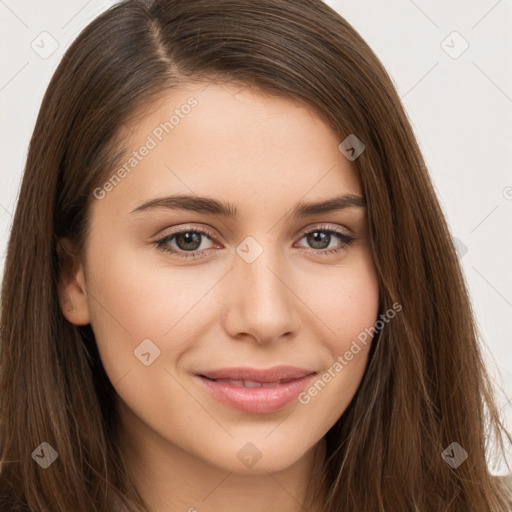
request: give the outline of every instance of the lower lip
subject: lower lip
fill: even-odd
[[[310,374],[301,378],[295,379],[285,383],[270,387],[248,388],[236,386],[225,382],[217,382],[201,376],[197,376],[204,384],[212,395],[227,405],[239,410],[249,413],[260,413],[260,414],[277,412],[298,397],[303,390],[314,375]]]

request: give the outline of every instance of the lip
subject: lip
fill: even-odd
[[[248,413],[257,413],[261,414],[277,412],[296,398],[316,373],[312,370],[288,366],[277,366],[269,369],[258,369],[246,367],[228,368],[213,371],[197,372],[196,377],[214,397],[226,405]],[[250,381],[263,384],[264,386],[247,388],[227,382],[220,382],[211,379],[226,379],[234,381]]]

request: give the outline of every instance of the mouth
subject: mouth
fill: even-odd
[[[221,379],[213,379],[205,376],[201,376],[213,382],[224,383],[229,384],[233,386],[253,389],[261,387],[268,387],[266,388],[274,387],[291,382],[297,379],[282,379],[277,381],[271,382],[262,382],[251,380],[243,380]]]
[[[209,394],[225,405],[249,413],[260,414],[277,412],[294,400],[303,391],[307,384],[316,373],[315,371],[292,367],[281,366],[263,370],[248,368],[228,368],[220,370],[197,373],[196,377]]]

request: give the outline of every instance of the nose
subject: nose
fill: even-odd
[[[269,244],[260,244],[263,250],[252,262],[241,252],[234,255],[233,267],[227,278],[225,291],[229,296],[225,302],[227,309],[223,315],[225,328],[229,335],[240,340],[250,338],[263,345],[288,337],[292,337],[297,333],[300,317],[297,309],[300,305],[300,301],[294,293],[292,272],[278,248],[273,248]],[[256,250],[253,244],[251,250]]]

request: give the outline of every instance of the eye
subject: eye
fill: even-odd
[[[305,238],[312,248],[314,253],[322,255],[329,254],[337,254],[346,251],[355,241],[355,237],[352,236],[345,233],[340,230],[330,228],[322,225],[303,233],[301,240]],[[331,242],[337,239],[339,244],[332,246]]]
[[[212,237],[206,230],[200,229],[186,229],[184,230],[177,231],[158,240],[155,243],[157,247],[162,250],[176,255],[183,258],[192,258],[201,256],[205,255],[190,251],[198,251],[201,247],[203,239],[205,238],[212,242]],[[177,248],[172,245],[174,242]]]
[[[203,229],[194,228],[196,229],[183,229],[169,234],[154,242],[158,249],[162,250],[182,258],[193,258],[206,256],[210,253],[210,249],[214,246],[213,241],[214,235]],[[303,233],[300,240],[305,238],[310,245],[309,252],[320,255],[340,253],[347,250],[349,246],[355,242],[355,237],[347,234],[340,230],[329,228],[325,226],[317,226],[316,228]],[[211,243],[210,247],[206,247],[202,246],[205,239]],[[338,244],[333,247],[330,242],[338,240]]]

